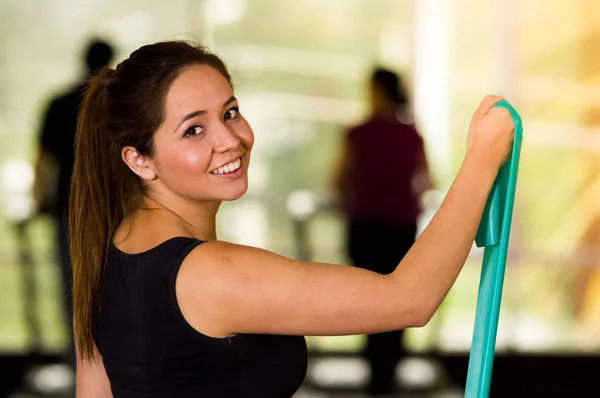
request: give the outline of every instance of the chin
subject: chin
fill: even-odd
[[[225,201],[233,201],[240,198],[246,193],[248,188],[248,184],[244,184],[244,186],[236,189],[229,190],[228,192],[224,192],[220,195],[219,199]]]
[[[234,201],[242,197],[245,193],[246,192],[244,192],[234,195],[228,195],[218,199],[225,201]]]

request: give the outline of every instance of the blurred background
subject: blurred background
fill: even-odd
[[[247,196],[223,206],[219,225],[220,239],[262,247],[290,257],[349,264],[344,251],[344,217],[331,205],[330,176],[347,127],[366,117],[366,77],[376,63],[404,74],[411,98],[415,123],[424,140],[436,189],[425,193],[419,226],[422,230],[438,207],[463,158],[470,115],[486,93],[502,93],[520,112],[526,128],[501,312],[492,385],[493,396],[600,396],[600,385],[592,370],[600,365],[600,55],[600,1],[516,0],[491,1],[461,0],[172,0],[163,3],[132,0],[0,0],[0,397],[68,396],[73,375],[59,361],[68,341],[60,288],[60,271],[55,261],[54,229],[50,216],[37,215],[33,193],[34,167],[42,115],[51,97],[83,77],[81,57],[90,38],[101,38],[115,45],[114,66],[142,44],[169,39],[200,40],[222,56],[231,69],[242,110],[257,135]],[[429,326],[406,331],[405,343],[412,356],[398,365],[398,379],[410,396],[462,396],[472,332],[482,252],[474,248],[456,284]],[[359,354],[365,342],[364,336],[308,338],[312,361],[304,387],[297,397],[357,397],[369,371]]]

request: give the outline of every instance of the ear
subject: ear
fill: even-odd
[[[133,172],[137,175],[144,180],[149,181],[156,179],[156,173],[153,168],[151,160],[140,155],[134,147],[129,146],[123,148],[121,152],[122,159]]]

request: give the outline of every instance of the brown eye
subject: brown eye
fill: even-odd
[[[237,106],[226,111],[224,118],[225,121],[232,120],[236,119],[239,115],[239,109]]]
[[[191,137],[196,136],[200,134],[204,131],[204,128],[203,127],[198,125],[194,125],[187,129],[184,134],[184,137]]]

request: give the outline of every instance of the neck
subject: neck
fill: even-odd
[[[221,202],[215,201],[194,203],[184,200],[178,202],[150,196],[145,196],[140,207],[140,211],[155,212],[153,217],[165,224],[175,228],[185,234],[198,239],[207,241],[217,239],[216,232],[216,215]]]
[[[387,106],[383,107],[379,107],[373,108],[371,114],[374,119],[390,120],[394,120],[397,119],[397,108],[394,106]]]

